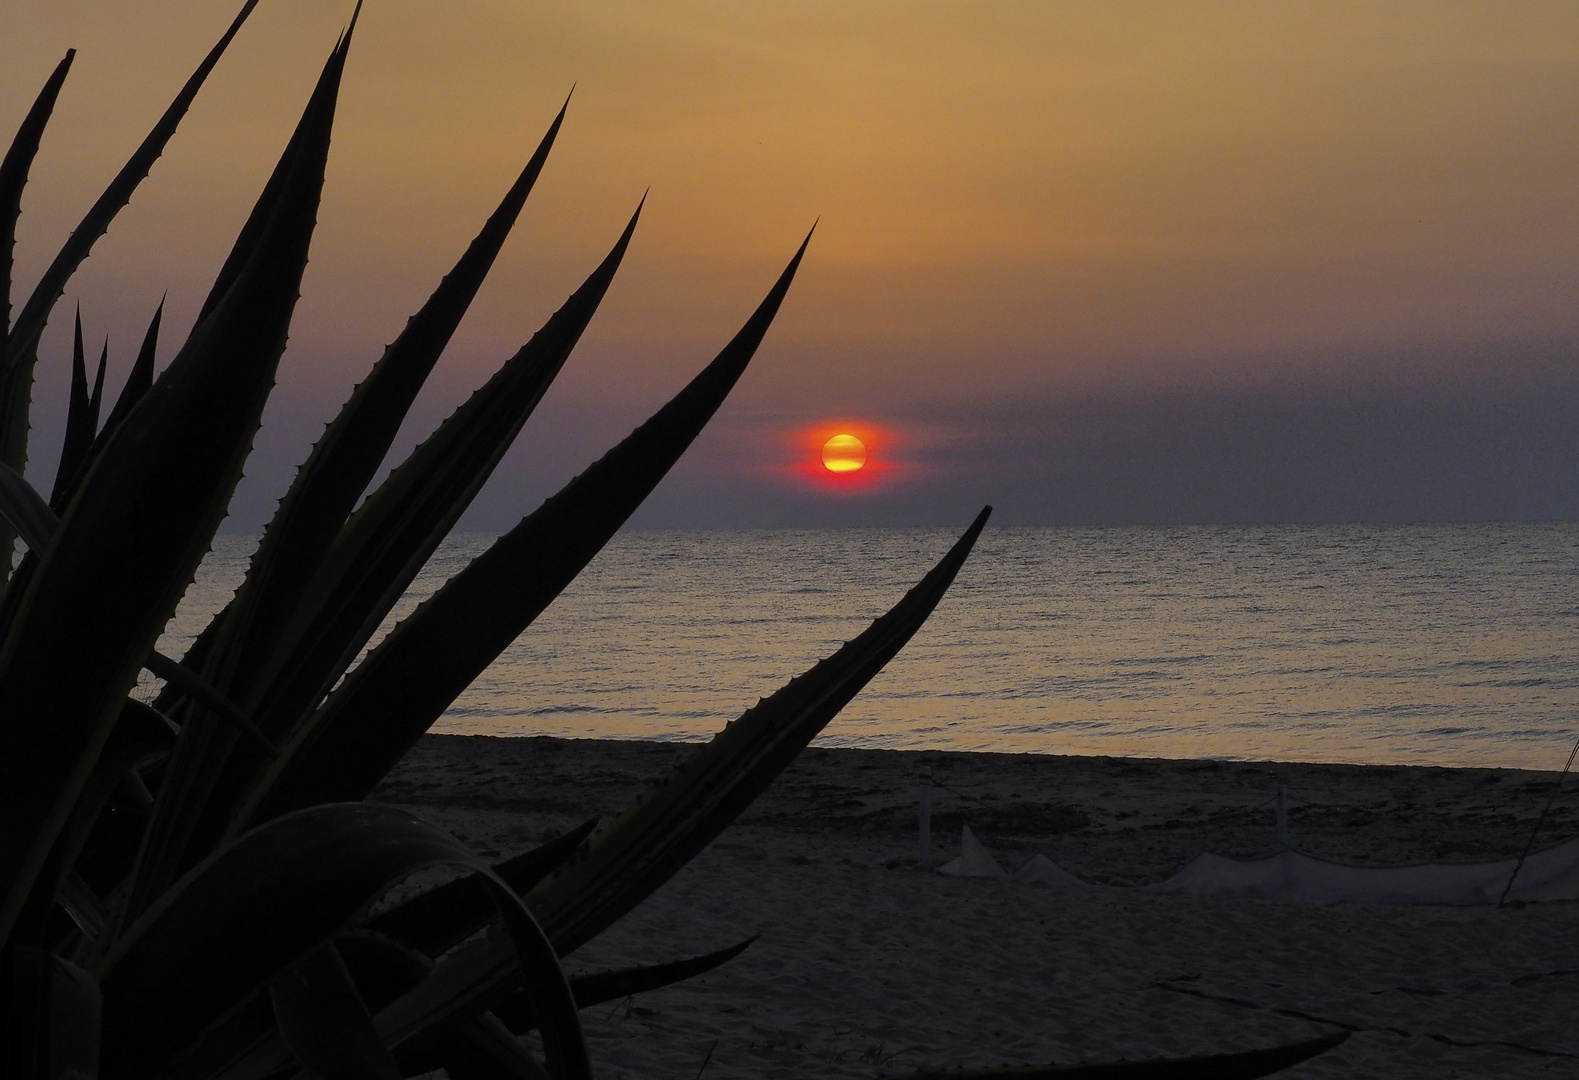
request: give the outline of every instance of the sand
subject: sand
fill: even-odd
[[[1291,839],[1300,850],[1350,861],[1472,860],[1518,853],[1556,774],[1501,770],[1236,763],[812,748],[686,870],[604,936],[565,959],[571,972],[676,959],[762,935],[742,956],[700,979],[582,1013],[598,1077],[894,1077],[923,1068],[1064,1063],[1248,1049],[1346,1028],[1356,1032],[1345,1046],[1281,1075],[1315,1077],[1565,1077],[1579,1072],[1579,903],[1536,904],[1517,909],[1341,905],[1301,907],[1257,901],[1056,889],[1040,884],[948,879],[919,864],[915,802],[919,767],[933,770],[934,864],[956,854],[962,819],[1012,867],[1036,849],[1085,877],[1124,885],[1161,879],[1205,848],[1245,858],[1276,849],[1273,801],[1278,779],[1289,789]],[[593,815],[612,816],[688,751],[679,744],[428,736],[374,795],[435,820],[487,855],[509,856]],[[1579,836],[1579,790],[1566,790],[1542,828],[1542,844]]]

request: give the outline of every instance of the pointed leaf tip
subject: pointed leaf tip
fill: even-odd
[[[340,39],[337,43],[337,50],[348,51],[351,38],[355,30],[362,8],[363,0],[357,0],[352,16]]]
[[[90,457],[95,456],[103,449],[109,438],[131,410],[152,385],[155,358],[165,298],[163,296],[152,318],[132,368],[115,403],[95,440]]]
[[[618,253],[616,257],[623,257],[624,252],[627,247],[636,227],[644,206],[646,195],[644,194],[634,211],[613,250]]]
[[[772,318],[787,292],[802,261],[816,227],[815,223],[808,232],[768,296],[759,307],[758,315],[769,312],[768,318]]]
[[[4,345],[10,333],[10,303],[13,248],[22,195],[43,134],[75,54],[72,48],[56,66],[24,118],[0,164],[0,303],[4,303],[4,321],[0,323],[0,346]]]
[[[102,399],[103,385],[107,367],[108,335],[102,345],[93,388],[90,397],[90,416],[92,420],[92,430],[96,432]]]
[[[96,403],[89,392],[86,370],[85,349],[79,302],[76,306],[67,423],[49,504],[57,511],[62,509],[79,470],[89,454],[97,424]],[[99,380],[102,387],[102,366]]]

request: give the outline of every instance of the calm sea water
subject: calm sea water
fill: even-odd
[[[997,529],[986,532],[952,589],[922,631],[825,731],[821,742],[844,746],[1559,768],[1579,731],[1579,524],[1541,525]],[[857,633],[896,600],[948,548],[954,534],[935,530],[640,532],[619,535],[558,601],[450,708],[436,731],[700,740]],[[222,605],[243,573],[255,539],[223,535],[169,630],[165,648],[179,650]],[[406,613],[489,543],[492,537],[459,534],[436,555],[394,616]]]

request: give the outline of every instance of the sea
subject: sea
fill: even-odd
[[[988,528],[937,611],[903,651],[828,726],[817,742],[832,746],[1197,758],[1560,769],[1579,735],[1579,524],[1537,524]],[[629,531],[617,535],[566,591],[445,713],[433,730],[449,733],[700,741],[854,636],[901,597],[946,551],[956,536],[946,529]],[[162,648],[179,654],[241,581],[257,537],[222,534],[168,629]],[[430,560],[379,635],[493,542],[489,534],[453,535]]]

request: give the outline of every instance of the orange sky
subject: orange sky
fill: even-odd
[[[412,421],[417,437],[538,326],[606,250],[645,188],[653,189],[636,241],[599,317],[487,498],[530,503],[656,406],[731,335],[815,218],[822,219],[801,276],[752,370],[685,467],[700,477],[751,451],[765,468],[800,429],[833,416],[864,417],[934,449],[973,441],[972,417],[1042,399],[1235,385],[1425,383],[1490,366],[1489,351],[1579,341],[1579,5],[1539,4],[590,3],[368,0],[348,70],[314,254],[256,474],[285,477],[320,424],[469,240],[575,83],[567,124],[517,230]],[[351,4],[265,0],[215,73],[152,176],[71,284],[44,343],[38,426],[58,424],[71,301],[82,298],[89,337],[107,334],[123,363],[165,289],[169,356],[274,160]],[[66,47],[80,50],[23,202],[16,277],[25,288],[230,18],[236,1],[118,3],[10,0],[0,41],[0,124],[7,136]]]

